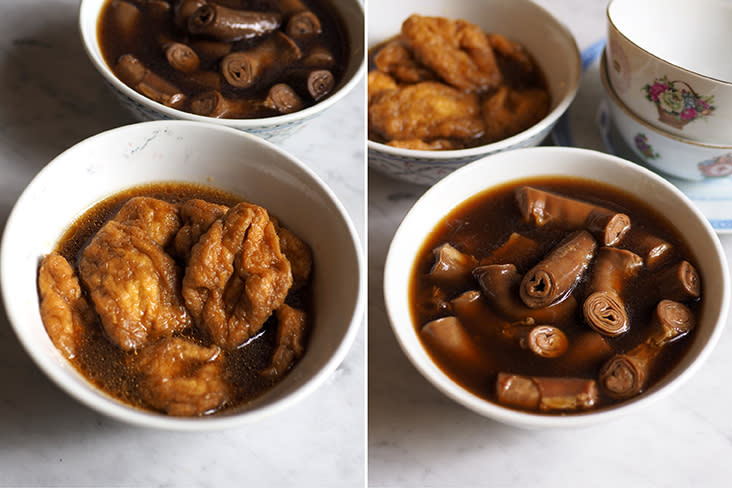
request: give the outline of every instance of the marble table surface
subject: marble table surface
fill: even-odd
[[[324,385],[289,410],[253,425],[223,432],[183,434],[137,428],[100,416],[66,395],[43,375],[19,344],[8,323],[4,310],[0,310],[0,486],[125,486],[129,487],[214,486],[302,486],[347,487],[363,486],[365,477],[365,326],[360,331],[346,359]],[[115,100],[87,58],[80,41],[77,24],[78,0],[1,0],[0,13],[4,25],[0,32],[0,228],[4,227],[10,209],[25,186],[42,167],[62,151],[85,138],[105,130],[136,122]],[[348,211],[365,246],[364,84],[360,83],[350,95],[280,146],[309,165],[333,190]]]
[[[732,369],[732,318],[712,355],[695,376],[670,396],[637,413],[603,425],[573,430],[531,431],[512,428],[482,417],[451,401],[424,379],[404,356],[388,324],[382,297],[383,265],[391,238],[400,221],[425,188],[394,181],[371,169],[368,174],[368,252],[369,274],[368,339],[368,470],[369,487],[562,487],[571,486],[614,487],[728,486],[732,470],[732,424],[729,413],[732,391],[723,375]],[[565,22],[575,36],[581,50],[604,38],[605,0],[537,0],[541,4]],[[720,236],[728,259],[732,259],[732,234]]]

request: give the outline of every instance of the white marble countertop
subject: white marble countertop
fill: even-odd
[[[369,271],[368,346],[368,459],[369,487],[565,487],[570,486],[615,487],[728,486],[732,475],[732,423],[729,416],[732,393],[722,372],[732,371],[732,318],[712,355],[695,376],[670,396],[637,413],[603,425],[568,431],[528,431],[505,426],[482,417],[451,401],[424,379],[404,356],[388,324],[382,297],[383,265],[390,241],[400,221],[425,188],[398,182],[370,169],[368,176]],[[604,38],[605,0],[537,0],[564,21],[576,37],[581,50]],[[728,258],[732,259],[732,234],[720,236]]]
[[[102,417],[67,396],[43,375],[19,344],[7,321],[4,310],[0,314],[0,486],[167,486],[308,486],[347,487],[363,486],[365,450],[365,326],[342,364],[323,386],[289,410],[254,425],[223,432],[182,434],[136,428]],[[118,104],[84,54],[77,28],[78,0],[1,0],[0,11],[4,29],[0,30],[0,229],[4,224],[15,200],[36,172],[56,155],[82,139],[108,129],[135,122]],[[281,146],[311,166],[344,203],[365,245],[363,82],[351,94]]]

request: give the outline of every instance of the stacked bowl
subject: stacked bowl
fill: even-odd
[[[732,64],[724,60],[716,46],[732,46],[732,4],[718,0],[702,0],[695,3],[693,9],[680,0],[650,0],[643,2],[612,0],[607,9],[608,40],[600,69],[612,119],[622,138],[642,161],[659,172],[688,180],[700,181],[732,175]]]

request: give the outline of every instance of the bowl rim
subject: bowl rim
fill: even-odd
[[[648,130],[668,139],[670,139],[678,143],[713,150],[732,150],[732,145],[721,145],[706,143],[684,138],[672,133],[666,131],[651,124],[638,116],[626,106],[616,93],[610,83],[607,71],[607,48],[605,47],[602,52],[599,65],[600,78],[606,95],[610,98],[610,102],[619,108],[630,118]]]
[[[77,18],[77,23],[84,50],[99,74],[116,90],[138,104],[158,112],[172,120],[176,119],[209,123],[215,125],[234,127],[239,129],[256,131],[290,125],[307,119],[325,111],[350,93],[361,80],[365,71],[364,41],[365,33],[356,32],[353,38],[359,40],[359,44],[352,47],[351,58],[360,59],[351,77],[341,81],[341,86],[329,96],[309,107],[292,113],[267,117],[244,119],[232,119],[203,116],[166,106],[139,93],[121,81],[103,59],[99,45],[96,29],[92,32],[87,31],[84,24],[85,14],[89,0],[80,0]],[[360,24],[364,26],[365,12],[362,2],[358,0],[337,0],[332,3],[341,6],[340,2],[349,1],[351,6],[355,6],[361,20]],[[90,15],[94,14],[94,25],[97,27],[101,9],[107,2],[101,1],[99,9],[95,9]],[[99,58],[95,55],[95,51],[99,51]]]
[[[276,145],[259,137],[230,127],[185,120],[158,120],[134,123],[110,129],[91,136],[73,145],[52,158],[29,182],[15,203],[8,217],[0,242],[0,283],[9,283],[12,278],[9,274],[7,263],[12,258],[7,251],[16,220],[24,218],[17,212],[31,200],[35,187],[42,183],[46,176],[54,167],[64,163],[77,152],[110,137],[143,127],[153,131],[167,127],[186,127],[198,130],[222,132],[274,152],[308,176],[333,206],[343,223],[353,249],[359,276],[357,282],[357,292],[347,327],[340,342],[330,357],[316,373],[287,395],[265,405],[257,406],[250,410],[225,412],[220,415],[197,417],[174,417],[140,409],[122,402],[99,389],[90,387],[85,377],[85,387],[79,387],[68,381],[69,369],[76,371],[65,359],[62,363],[51,357],[35,344],[27,327],[16,325],[21,321],[17,314],[14,299],[7,286],[0,286],[0,297],[3,301],[9,324],[28,355],[33,361],[59,389],[94,411],[128,424],[170,431],[210,431],[226,429],[256,422],[291,407],[320,387],[342,362],[352,347],[364,319],[365,266],[362,245],[348,212],[330,187],[308,166]]]
[[[576,39],[566,24],[541,5],[529,0],[524,2],[540,12],[552,21],[562,34],[571,42],[572,52],[567,54],[573,57],[576,75],[567,91],[558,104],[542,119],[527,129],[507,138],[484,145],[454,150],[421,150],[398,148],[367,139],[367,145],[368,149],[402,158],[408,158],[417,164],[422,160],[432,163],[438,163],[444,160],[483,156],[487,153],[497,152],[509,148],[517,146],[538,135],[556,122],[569,107],[576,96],[579,87],[582,74],[582,64],[580,51]],[[368,118],[368,107],[366,117]]]
[[[540,146],[486,156],[468,164],[448,175],[430,188],[414,203],[396,230],[385,261],[382,292],[389,324],[403,353],[425,379],[450,399],[476,413],[506,424],[523,428],[560,428],[583,427],[611,420],[636,412],[677,389],[701,367],[716,346],[725,328],[730,306],[732,292],[726,256],[718,237],[708,221],[686,195],[662,177],[641,166],[613,155],[589,149],[570,147]],[[535,413],[511,409],[481,398],[453,381],[430,359],[419,361],[413,354],[410,338],[416,338],[416,348],[424,350],[410,317],[406,319],[396,312],[398,306],[394,302],[402,299],[404,291],[393,290],[394,282],[402,283],[401,274],[394,277],[395,262],[404,261],[403,257],[396,256],[395,245],[401,245],[400,241],[408,238],[405,233],[415,208],[445,187],[480,165],[491,165],[494,159],[504,157],[509,153],[512,158],[524,153],[526,161],[541,160],[541,155],[550,153],[583,155],[591,158],[602,159],[603,163],[625,168],[653,181],[682,201],[703,228],[722,266],[721,275],[722,290],[720,294],[719,314],[711,325],[712,331],[696,356],[678,375],[661,386],[623,403],[598,410],[574,413],[564,415]],[[487,185],[482,191],[513,181],[516,177],[508,177]],[[446,210],[440,218],[452,211],[453,207]],[[413,266],[415,258],[411,256],[409,266]],[[467,195],[461,201],[467,200],[472,195]],[[553,174],[566,174],[556,170]],[[587,179],[598,179],[592,177],[582,176]],[[396,297],[393,293],[402,293]]]
[[[605,9],[608,26],[623,39],[633,46],[652,58],[656,61],[679,70],[684,73],[698,77],[705,80],[714,82],[732,88],[732,81],[727,81],[711,76],[703,74],[666,60],[658,56],[639,45],[627,36],[613,21],[610,11],[613,4],[620,0],[610,0]]]

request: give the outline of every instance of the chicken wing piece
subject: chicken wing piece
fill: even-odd
[[[141,376],[139,391],[143,399],[153,407],[174,416],[192,416],[204,414],[222,407],[231,397],[231,388],[223,377],[223,366],[224,360],[222,351],[218,346],[204,347],[182,337],[167,337],[143,349],[129,359]]]
[[[208,333],[216,344],[227,349],[235,349],[259,331],[273,312],[282,305],[293,282],[291,265],[281,250],[279,238],[265,208],[243,202],[234,206],[221,218],[214,222],[193,248],[183,280],[182,293],[186,304],[200,329]]]
[[[483,92],[494,88],[500,84],[502,77],[487,37],[476,25],[460,20],[453,20],[440,17],[425,17],[415,14],[406,19],[402,26],[402,37],[405,43],[412,51],[417,61],[429,68],[450,85],[461,90],[476,92]]]
[[[369,120],[371,128],[377,132],[387,141],[394,140],[417,139],[427,140],[439,138],[457,138],[466,139],[480,136],[483,131],[483,124],[480,116],[478,98],[475,94],[465,93],[442,83],[434,82],[423,82],[418,84],[406,85],[395,91],[383,93],[374,101],[369,109]]]
[[[543,118],[549,112],[549,94],[544,90],[538,89],[520,90],[514,90],[503,84],[494,94],[484,100],[482,105],[486,139],[493,141],[503,139],[529,128]]]
[[[222,205],[212,203],[199,199],[187,200],[181,207],[180,216],[183,224],[175,236],[173,243],[173,248],[176,255],[185,260],[189,258],[191,249],[198,241],[201,236],[206,232],[215,221],[221,217],[228,211],[229,207]]]
[[[148,198],[131,199],[113,219],[109,221],[97,232],[83,252],[79,264],[80,276],[87,288],[108,338],[124,350],[137,349],[160,337],[185,328],[191,324],[191,319],[183,304],[180,294],[180,273],[173,259],[163,251],[163,246],[171,240],[180,226],[177,207],[160,200]]]
[[[415,83],[423,81],[434,80],[436,75],[433,72],[416,62],[409,50],[401,39],[395,39],[385,44],[377,53],[374,57],[374,63],[379,70],[390,75],[398,81],[406,83]]]
[[[40,309],[42,320],[49,336],[54,344],[65,357],[70,360],[77,356],[81,344],[83,331],[95,321],[93,310],[87,302],[82,293],[78,279],[68,261],[57,253],[51,253],[44,258],[39,268],[38,285],[41,302]]]
[[[384,92],[389,91],[398,90],[398,83],[389,75],[379,70],[373,70],[368,73],[367,81],[368,99],[368,103],[370,106],[375,97]]]
[[[304,312],[284,304],[276,311],[276,315],[278,323],[277,344],[270,367],[262,371],[263,375],[273,379],[278,377],[285,373],[297,359],[301,357],[304,351],[305,334],[307,325],[307,316]]]

